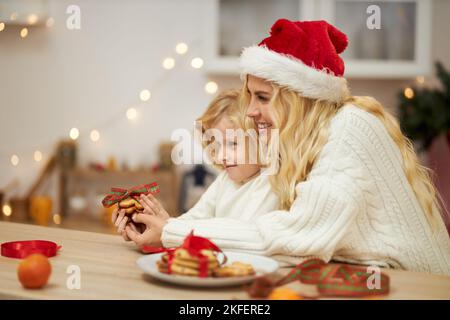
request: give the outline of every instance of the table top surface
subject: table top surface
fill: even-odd
[[[0,222],[0,243],[21,240],[49,240],[63,246],[57,256],[50,259],[52,266],[52,274],[47,285],[43,288],[38,290],[23,289],[17,278],[17,267],[20,260],[0,256],[0,299],[160,299],[248,299],[248,295],[241,287],[221,288],[194,288],[177,286],[161,282],[146,275],[137,267],[136,260],[142,255],[132,243],[126,242],[119,236],[80,231],[6,222]],[[383,270],[390,276],[391,290],[389,294],[377,299],[450,299],[450,277],[396,270]],[[71,265],[79,265],[81,272],[81,289],[68,289],[66,283],[71,274],[66,272]],[[315,295],[315,287],[295,282],[288,285],[303,295]],[[285,274],[290,269],[279,269],[278,276]]]

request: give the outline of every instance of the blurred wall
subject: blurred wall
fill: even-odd
[[[25,40],[18,36],[20,28],[7,27],[0,35],[0,189],[17,176],[20,182],[18,189],[23,192],[35,177],[59,138],[67,138],[70,127],[77,127],[82,132],[79,139],[81,164],[91,160],[106,161],[112,154],[121,162],[127,160],[130,167],[156,160],[157,142],[170,139],[171,131],[181,127],[192,129],[192,122],[205,108],[211,97],[203,90],[208,78],[202,71],[191,68],[189,62],[192,57],[201,56],[203,19],[202,5],[206,0],[154,0],[150,1],[138,0],[121,1],[117,0],[78,1],[50,0],[50,14],[56,20],[53,28],[33,27]],[[433,6],[433,21],[432,58],[441,60],[450,69],[450,42],[446,33],[450,28],[450,0],[435,0]],[[397,91],[404,86],[411,83],[414,79],[389,80],[349,79],[353,94],[374,96],[388,107],[395,111]],[[65,27],[66,9],[69,4],[78,4],[81,8],[82,30],[70,31]],[[221,88],[241,86],[238,77],[213,77]],[[134,121],[127,120],[123,111],[128,106],[138,106],[138,118]],[[168,71],[161,67],[162,61],[168,55],[177,59],[175,69]],[[178,56],[174,51],[174,46],[181,41],[189,45],[187,56]],[[139,91],[148,87],[153,93],[149,102],[139,102]],[[101,132],[100,142],[94,143],[89,140],[89,130],[95,128]],[[37,163],[33,161],[33,153],[37,148],[44,153],[44,161]],[[14,152],[20,157],[19,166],[13,168],[9,159]],[[117,120],[102,126],[111,116],[119,113]]]

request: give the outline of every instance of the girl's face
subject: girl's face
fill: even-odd
[[[242,164],[238,163],[239,155],[236,153],[242,152],[242,148],[238,148],[236,140],[227,141],[226,136],[226,131],[229,130],[237,130],[236,129],[232,122],[225,116],[220,119],[213,128],[221,131],[223,137],[222,141],[217,141],[218,145],[218,153],[216,156],[216,162],[222,165],[231,180],[238,183],[242,183],[257,174],[260,170],[260,166],[257,164]]]
[[[270,135],[270,130],[273,125],[273,119],[270,110],[271,110],[270,103],[274,91],[272,85],[267,81],[263,79],[250,75],[248,75],[247,82],[247,89],[250,95],[250,101],[249,105],[247,109],[247,116],[251,117],[255,122],[257,126],[258,130],[260,134],[265,134]]]

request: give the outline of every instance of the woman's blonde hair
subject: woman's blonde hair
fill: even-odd
[[[420,164],[411,142],[401,131],[398,121],[387,111],[383,107],[378,101],[371,97],[361,97],[353,96],[340,103],[334,103],[327,101],[308,99],[289,89],[272,84],[274,92],[270,102],[271,106],[277,106],[270,109],[274,127],[279,129],[278,154],[278,173],[269,177],[272,188],[279,198],[280,209],[289,209],[296,198],[295,188],[298,183],[306,180],[323,147],[328,140],[330,123],[332,119],[343,105],[350,103],[376,116],[385,126],[389,134],[400,150],[403,160],[402,165],[406,176],[421,206],[430,222],[434,221],[435,212],[442,209],[442,202],[430,176],[430,170]],[[250,97],[246,82],[241,93],[244,108],[249,105]]]

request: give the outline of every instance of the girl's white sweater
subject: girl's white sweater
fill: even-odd
[[[450,240],[442,219],[436,213],[436,227],[432,229],[402,169],[402,156],[381,121],[371,114],[353,105],[347,105],[341,109],[331,122],[329,138],[307,179],[296,186],[296,199],[289,211],[273,210],[276,203],[266,176],[262,175],[237,188],[224,173],[214,182],[194,208],[179,218],[171,218],[163,229],[162,242],[167,247],[180,245],[184,237],[192,230],[198,235],[208,237],[223,249],[271,256],[281,262],[289,264],[296,264],[310,257],[345,262],[405,269],[415,271],[450,275]]]

